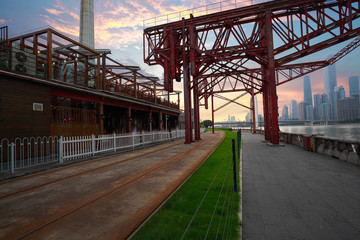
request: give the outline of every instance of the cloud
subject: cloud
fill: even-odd
[[[7,19],[9,20],[5,19],[0,19],[0,24],[3,24],[12,22],[12,19]]]
[[[60,0],[56,0],[54,4],[53,3],[53,8],[44,8],[48,14],[44,15],[40,15],[45,18],[44,19],[45,23],[58,30],[64,33],[69,34],[73,36],[78,37],[79,33],[79,18],[80,20],[79,14],[75,13],[78,11],[76,8],[68,8],[64,6]]]
[[[45,10],[51,14],[56,15],[57,15],[57,16],[62,14],[63,12],[64,11],[55,10],[57,9],[52,9],[44,8]]]

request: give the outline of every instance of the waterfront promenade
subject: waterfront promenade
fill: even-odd
[[[242,136],[243,142],[243,213],[243,240],[253,240],[310,239],[319,240],[360,239],[360,167],[323,155],[305,151],[299,147],[287,144],[282,147],[269,146],[264,143],[262,135],[252,134],[243,132]]]

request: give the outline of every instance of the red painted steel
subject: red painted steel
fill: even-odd
[[[216,13],[183,20],[158,26],[151,27],[144,29],[144,61],[151,66],[159,64],[164,67],[166,84],[171,85],[173,79],[179,80],[179,75],[175,76],[182,68],[184,76],[189,72],[193,78],[185,85],[184,92],[188,94],[193,88],[198,94],[200,99],[208,93],[221,93],[239,91],[263,93],[265,138],[274,144],[279,143],[278,126],[278,112],[276,86],[282,84],[331,64],[359,46],[360,39],[341,51],[329,60],[310,62],[303,60],[304,57],[321,51],[335,45],[354,38],[360,35],[360,0],[277,0]],[[184,113],[191,112],[191,103],[186,103]],[[184,125],[189,133],[191,121],[187,121]],[[193,111],[198,112],[196,106]]]

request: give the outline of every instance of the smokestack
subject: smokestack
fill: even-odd
[[[94,0],[81,0],[80,19],[80,43],[81,43],[93,49],[95,48],[94,37]]]

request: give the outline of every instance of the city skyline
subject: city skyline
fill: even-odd
[[[196,1],[180,0],[175,1],[163,0],[151,3],[141,0],[130,1],[126,0],[121,2],[108,0],[95,0],[95,42],[96,48],[108,48],[112,50],[112,58],[118,60],[124,64],[137,65],[148,74],[162,78],[163,70],[160,66],[151,67],[143,63],[143,39],[142,35],[143,29],[143,20],[178,11],[222,1],[207,0]],[[66,0],[50,0],[45,2],[40,0],[24,1],[3,0],[0,12],[0,26],[8,25],[10,38],[19,35],[51,26],[78,41],[80,13],[80,1]],[[360,51],[357,49],[337,62],[337,85],[343,85],[347,96],[349,89],[347,84],[350,76],[360,76],[359,60],[360,56]],[[303,100],[303,77],[277,87],[279,114],[281,115],[282,107],[293,99],[299,102]],[[227,118],[230,113],[238,119],[244,120],[248,110],[235,104],[231,104],[215,113],[215,121],[220,121]],[[324,69],[308,74],[311,80],[312,94],[322,94],[324,86]],[[349,43],[348,41],[314,55],[310,59],[323,60],[325,56],[332,56]],[[200,118],[205,119],[211,119],[211,110],[206,110],[201,106]],[[250,106],[250,94],[238,100],[239,103]],[[262,96],[258,94],[258,113],[263,114]],[[215,99],[215,108],[227,103],[223,100]],[[239,93],[223,94],[228,98],[234,98],[240,95]],[[182,83],[175,82],[174,90],[182,90]],[[183,105],[183,97],[181,96],[181,108]],[[257,4],[264,1],[252,1]]]
[[[351,118],[357,118],[360,114],[360,100],[354,100],[350,98],[360,99],[359,80],[359,76],[351,76],[348,80],[348,94],[346,94],[344,86],[337,84],[336,67],[333,65],[325,69],[324,88],[324,93],[320,94],[318,93],[311,96],[311,81],[309,76],[304,76],[303,87],[303,100],[298,103],[295,99],[290,101],[290,114],[289,118],[295,120],[295,119],[302,120],[348,120]],[[280,119],[285,121],[287,110],[287,105],[284,105]],[[339,106],[342,109],[338,109]]]

